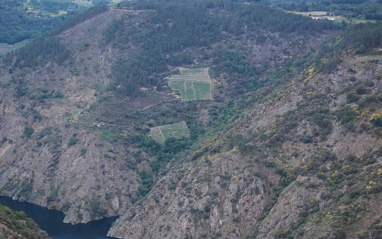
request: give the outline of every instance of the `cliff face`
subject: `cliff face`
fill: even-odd
[[[9,239],[17,238],[38,239],[49,239],[48,235],[37,226],[32,220],[28,218],[21,212],[15,212],[4,206],[0,206],[0,238]]]
[[[61,210],[66,214],[65,221],[70,223],[83,222],[107,216],[117,215],[131,205],[131,199],[138,189],[137,174],[125,166],[117,146],[104,139],[104,133],[97,131],[97,127],[89,123],[82,123],[78,121],[97,100],[97,88],[104,88],[109,82],[110,65],[113,57],[113,52],[106,49],[102,52],[100,46],[103,32],[112,20],[120,17],[120,12],[110,11],[95,17],[59,35],[60,42],[71,51],[73,61],[64,66],[58,66],[53,63],[34,69],[24,69],[10,74],[7,69],[2,68],[1,79],[1,98],[0,133],[2,140],[0,151],[1,160],[0,183],[1,193],[18,200],[32,202],[36,204]]]

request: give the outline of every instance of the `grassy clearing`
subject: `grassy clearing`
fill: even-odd
[[[196,98],[199,99],[210,99],[211,97],[211,83],[201,82],[194,82],[193,85],[195,90]]]
[[[150,130],[150,137],[151,137],[156,141],[159,143],[163,144],[165,141],[164,135],[163,134],[161,130],[161,127],[155,127]]]
[[[186,137],[187,139],[190,135],[190,134],[189,130],[185,121],[180,122],[168,125],[155,127],[151,128],[150,133],[150,137],[151,137],[156,141],[159,143],[163,144],[168,138],[174,138],[178,139]]]
[[[181,68],[180,71],[181,74],[172,76],[169,79],[169,85],[172,90],[180,92],[182,100],[190,101],[197,100],[211,100],[212,96],[211,92],[212,84],[208,71],[208,68],[201,68],[189,69]]]

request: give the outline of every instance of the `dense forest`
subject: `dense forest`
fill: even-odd
[[[27,13],[22,1],[6,0],[2,0],[0,3],[0,43],[4,43],[13,44],[19,42],[23,40],[32,38],[37,36],[44,32],[50,30],[60,22],[62,22],[63,18],[51,18],[35,16],[35,14],[31,13]]]
[[[137,54],[129,59],[120,59],[113,69],[113,77],[115,81],[115,89],[124,94],[131,95],[136,94],[141,86],[156,85],[161,83],[158,74],[168,70],[167,65],[175,66],[190,63],[190,57],[174,54],[188,47],[207,47],[223,38],[221,33],[225,32],[238,36],[247,32],[254,32],[264,30],[286,34],[312,34],[326,30],[332,30],[338,27],[328,21],[314,21],[301,16],[286,13],[282,11],[273,9],[262,4],[247,5],[226,1],[210,1],[212,2],[182,3],[154,4],[142,3],[125,4],[120,6],[134,9],[147,10],[156,10],[151,19],[151,23],[160,27],[154,28],[144,34],[133,26],[125,27],[122,21],[116,22],[105,32],[106,43],[115,40],[119,43],[114,43],[117,47],[123,48],[128,42],[140,47]]]
[[[32,0],[28,1],[24,0],[2,0],[0,3],[0,43],[14,44],[27,39],[31,39],[44,34],[54,29],[58,30],[55,28],[61,24],[65,26],[74,22],[72,21],[64,21],[69,17],[75,17],[78,12],[84,11],[90,7],[99,5],[103,6],[111,3],[110,0],[100,0],[91,2],[84,6],[79,5],[77,2],[70,0]]]
[[[90,8],[70,18],[55,28],[44,35],[37,38],[32,41],[24,47],[13,53],[7,55],[5,61],[7,64],[11,64],[13,61],[11,70],[18,67],[34,67],[46,63],[47,60],[52,60],[58,64],[62,64],[66,60],[69,58],[69,53],[55,36],[63,31],[68,29],[86,20],[107,10],[108,8],[104,6],[95,6],[97,7]]]
[[[365,53],[366,50],[373,48],[382,48],[382,23],[378,22],[380,23],[375,23],[359,24],[352,26],[346,31],[341,42],[343,46],[350,48],[356,49],[358,53]]]
[[[260,3],[248,5],[227,1],[194,2],[190,4],[186,2],[176,3],[171,1],[165,4],[156,4],[152,2],[136,2],[119,4],[117,7],[142,10],[156,10],[150,17],[150,21],[145,24],[146,31],[141,31],[142,25],[125,26],[122,19],[112,23],[104,34],[104,45],[112,43],[115,48],[124,49],[127,45],[132,44],[136,47],[135,54],[128,57],[122,57],[114,64],[112,76],[114,80],[112,88],[122,94],[132,96],[136,95],[142,86],[149,87],[155,86],[160,87],[164,84],[163,75],[170,67],[193,63],[192,56],[181,51],[189,47],[209,47],[222,39],[224,32],[237,36],[250,32],[259,32],[258,41],[261,41],[262,31],[277,32],[281,34],[314,34],[329,30],[339,29],[344,26],[325,20],[315,21],[299,15],[289,14]],[[44,63],[44,59],[53,59],[57,64],[61,64],[69,58],[69,54],[55,37],[59,33],[83,21],[107,10],[107,6],[100,6],[91,8],[71,18],[44,36],[37,39],[17,52],[7,56],[6,62],[12,65],[11,70],[17,67],[27,66],[32,67]],[[370,24],[370,26],[361,24],[347,29],[342,40],[342,45],[352,45],[360,53],[369,48],[380,46],[381,38],[380,23]],[[227,72],[243,74],[248,77],[243,86],[234,87],[257,88],[256,75],[260,70],[243,62],[243,56],[239,56],[234,52],[215,52],[215,57],[219,63],[214,69],[216,74],[224,68]]]
[[[345,50],[359,55],[366,54],[379,54],[374,49],[382,47],[382,23],[378,22],[376,23],[365,23],[348,26],[343,32],[339,39],[334,39],[327,44],[322,45],[319,50],[314,63],[318,71],[331,72],[336,69],[337,65],[340,64],[342,57],[342,52]]]

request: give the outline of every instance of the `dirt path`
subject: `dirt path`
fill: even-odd
[[[161,126],[159,130],[162,137],[165,143],[166,140],[164,136],[162,131],[162,127]]]
[[[160,104],[162,102],[157,103],[152,105],[150,105],[145,107],[137,111],[138,112],[140,112],[148,109]]]
[[[195,102],[197,99],[196,98],[195,89],[193,81],[192,82],[192,88]]]
[[[8,145],[3,149],[0,149],[0,160],[3,156],[11,146],[10,144]]]

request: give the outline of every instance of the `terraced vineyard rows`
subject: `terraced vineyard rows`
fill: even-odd
[[[150,135],[153,139],[159,143],[163,143],[169,138],[174,138],[178,139],[186,137],[186,138],[190,136],[190,134],[189,130],[185,121],[180,122],[168,125],[153,127],[150,131]]]
[[[180,92],[182,100],[188,101],[205,100],[212,100],[212,83],[208,72],[208,68],[201,68],[189,69],[181,68],[180,70],[181,74],[172,76],[169,79],[169,84],[170,88],[176,91]]]

